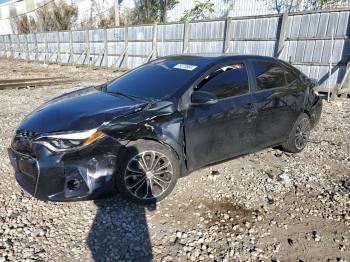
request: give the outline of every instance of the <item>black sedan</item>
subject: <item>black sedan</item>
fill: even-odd
[[[35,197],[43,200],[64,201],[95,199],[117,189],[123,197],[142,204],[154,203],[164,198],[174,189],[177,179],[205,166],[270,147],[278,146],[286,151],[296,153],[301,151],[307,144],[310,131],[320,119],[322,104],[314,89],[318,85],[289,64],[273,58],[256,56],[223,56],[213,57],[191,56],[172,56],[158,59],[137,68],[106,84],[82,88],[50,100],[25,119],[18,128],[9,149],[9,154],[18,182],[24,189]]]

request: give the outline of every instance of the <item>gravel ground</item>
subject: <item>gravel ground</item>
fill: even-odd
[[[350,100],[340,100],[330,103],[325,102],[321,121],[311,134],[311,141],[303,152],[296,154],[287,154],[275,149],[269,149],[200,170],[179,181],[173,193],[157,206],[146,208],[122,200],[118,195],[112,198],[95,201],[64,203],[43,202],[26,195],[17,184],[6,151],[16,127],[25,116],[46,100],[80,86],[103,82],[118,75],[110,71],[51,65],[34,64],[4,60],[0,60],[1,79],[61,76],[82,80],[73,84],[0,91],[0,169],[2,178],[0,182],[0,261],[127,261],[182,261],[186,260],[197,261],[297,261],[350,261],[350,182],[350,130]]]

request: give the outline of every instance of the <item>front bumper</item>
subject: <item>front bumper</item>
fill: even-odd
[[[39,199],[53,201],[71,201],[93,199],[114,191],[115,187],[114,175],[117,169],[117,164],[121,161],[116,161],[121,158],[124,146],[114,139],[110,137],[105,137],[89,146],[78,151],[71,152],[59,153],[51,151],[43,145],[34,143],[32,145],[35,156],[19,152],[12,148],[8,149],[9,158],[14,169],[17,182],[26,192]]]

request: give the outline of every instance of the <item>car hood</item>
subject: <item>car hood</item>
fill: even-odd
[[[140,111],[148,104],[144,102],[132,100],[126,97],[118,96],[98,90],[94,86],[83,88],[63,95],[55,98],[42,105],[31,114],[25,118],[18,128],[18,130],[27,130],[39,133],[48,133],[66,131],[82,131],[98,127],[105,123],[120,117]]]

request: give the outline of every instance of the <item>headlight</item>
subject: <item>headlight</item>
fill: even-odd
[[[44,145],[50,149],[56,151],[64,151],[77,149],[77,148],[88,145],[101,138],[105,136],[105,135],[102,131],[98,131],[95,129],[87,131],[74,133],[51,135],[39,137],[34,143],[39,143]]]

